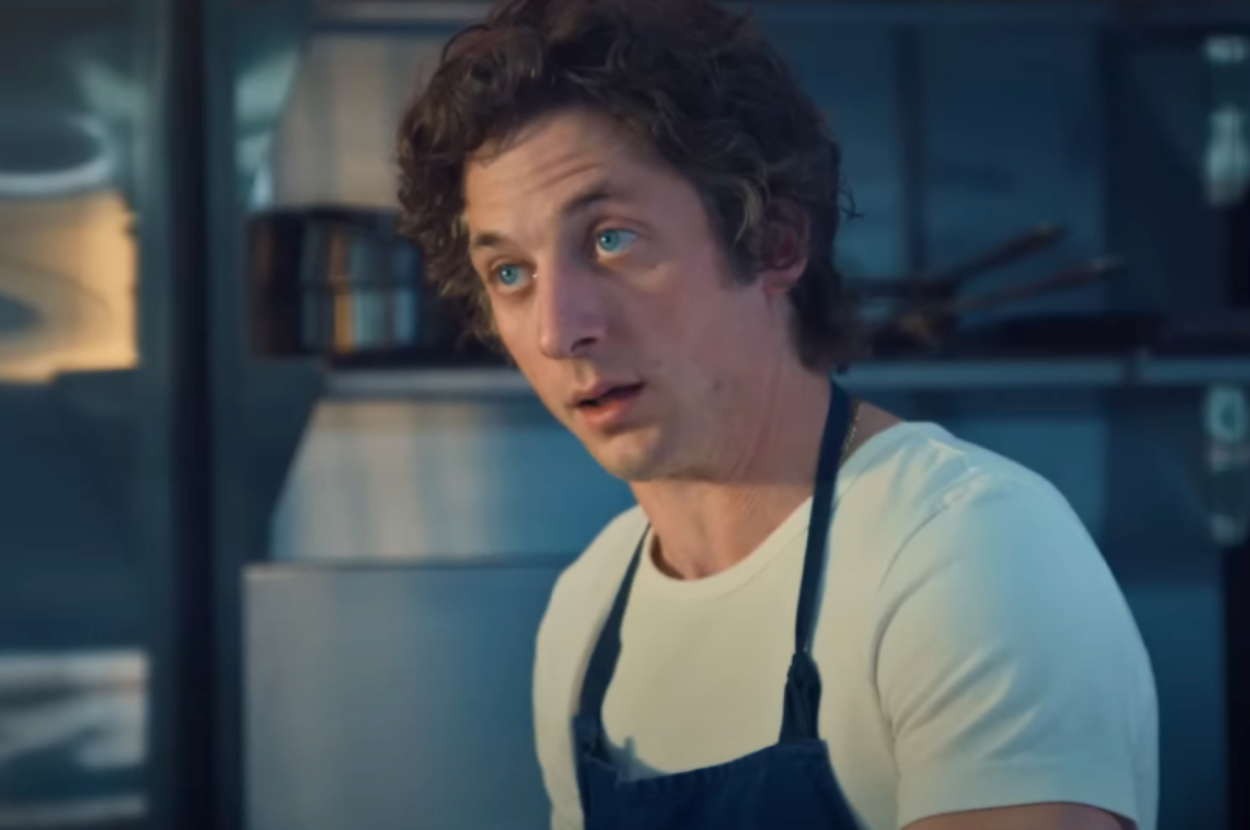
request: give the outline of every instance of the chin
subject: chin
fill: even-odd
[[[665,462],[667,457],[654,442],[638,440],[638,436],[619,436],[607,440],[597,447],[589,448],[593,457],[609,474],[630,483],[642,482],[662,478],[669,467]]]

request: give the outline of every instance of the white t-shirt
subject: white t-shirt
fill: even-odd
[[[1096,806],[1135,821],[1139,830],[1155,830],[1158,786],[1157,707],[1149,658],[1125,600],[1096,546],[1064,498],[1039,475],[929,423],[904,423],[873,436],[847,461],[839,475],[820,610],[811,650],[824,686],[818,724],[841,788],[862,829],[895,830],[935,814],[1045,802],[1070,802]],[[668,774],[720,764],[778,742],[810,507],[808,500],[743,561],[711,577],[687,582],[669,578],[644,555],[623,619],[621,656],[604,704],[604,722],[616,764],[629,778]],[[582,826],[570,731],[587,660],[647,520],[637,507],[614,519],[557,583],[538,636],[534,683],[537,750],[553,811],[552,826],[561,830]]]

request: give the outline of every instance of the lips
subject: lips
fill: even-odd
[[[614,400],[624,398],[632,395],[641,389],[642,383],[634,383],[632,384],[598,384],[586,392],[578,394],[574,399],[574,407],[579,408],[596,408]]]
[[[597,386],[576,397],[574,407],[580,422],[591,429],[608,431],[623,428],[628,425],[631,413],[645,385],[640,383]]]

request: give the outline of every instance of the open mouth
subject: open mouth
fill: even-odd
[[[644,385],[640,383],[613,387],[596,397],[585,398],[576,404],[576,409],[587,424],[596,428],[607,428],[621,425],[632,409],[633,405]]]
[[[577,408],[585,410],[597,410],[617,401],[623,401],[633,397],[642,388],[642,384],[635,384],[616,387],[597,397],[586,399],[578,403]]]

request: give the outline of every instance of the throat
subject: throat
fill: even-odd
[[[727,493],[725,503],[705,514],[688,514],[682,522],[665,522],[666,512],[661,510],[659,517],[647,512],[652,521],[653,533],[648,554],[660,572],[673,579],[688,581],[710,577],[728,570],[748,558],[811,497],[811,486],[773,487],[749,493]]]
[[[760,384],[770,394],[721,406],[726,418],[714,441],[702,445],[698,469],[680,478],[657,479],[630,484],[655,533],[654,560],[660,570],[676,579],[693,580],[720,574],[747,558],[811,496],[830,399],[828,378],[802,373],[784,383]]]

